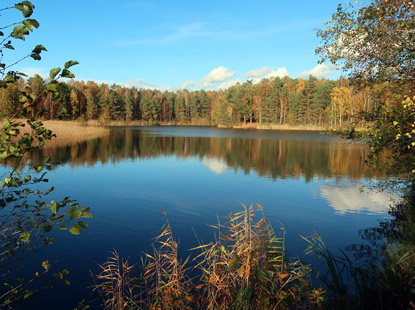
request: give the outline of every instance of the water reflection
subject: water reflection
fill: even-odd
[[[215,238],[210,225],[215,224],[219,218],[224,220],[229,211],[235,213],[241,211],[241,204],[259,203],[264,206],[265,214],[276,230],[283,224],[287,231],[286,242],[288,255],[294,257],[302,255],[306,245],[299,235],[308,236],[317,231],[331,249],[344,248],[349,244],[360,243],[359,230],[377,225],[378,220],[386,217],[388,198],[366,198],[359,194],[359,184],[376,175],[366,170],[364,161],[368,152],[364,146],[343,141],[313,132],[277,132],[273,131],[225,130],[213,128],[196,128],[158,127],[134,129],[112,129],[107,136],[68,146],[50,144],[39,153],[33,153],[27,163],[37,164],[42,155],[50,156],[57,164],[56,168],[48,174],[55,189],[47,199],[59,200],[68,195],[90,207],[94,216],[88,223],[89,227],[83,234],[82,238],[60,238],[47,253],[71,271],[71,287],[52,296],[69,309],[74,296],[84,296],[83,287],[93,285],[87,271],[97,267],[94,262],[104,262],[110,250],[115,249],[125,257],[136,257],[143,251],[148,251],[152,238],[160,233],[160,228],[165,221],[160,209],[166,210],[182,251],[198,246],[198,240],[211,241]],[[43,184],[47,189],[51,184]]]
[[[221,174],[228,170],[229,168],[225,161],[223,159],[219,159],[215,158],[204,157],[202,160],[202,163],[210,169],[213,173],[217,174]]]
[[[390,193],[375,191],[374,190],[370,191],[367,189],[364,190],[360,184],[354,184],[342,182],[341,184],[322,185],[320,188],[321,193],[321,197],[325,198],[336,214],[343,215],[347,213],[359,213],[364,212],[370,214],[384,214],[388,211],[388,206],[393,202],[397,200],[397,197]]]
[[[290,140],[290,133],[285,132],[281,135],[269,133],[251,133],[239,136],[233,133],[226,137],[226,130],[215,129],[216,131],[209,130],[211,137],[203,136],[186,136],[181,130],[178,135],[173,135],[170,128],[153,130],[138,129],[113,129],[108,136],[70,146],[60,147],[51,145],[40,153],[32,154],[32,161],[36,162],[40,155],[48,155],[58,163],[68,163],[73,166],[85,165],[92,166],[98,163],[115,163],[126,160],[149,158],[156,158],[164,156],[175,156],[179,158],[198,158],[210,169],[215,173],[220,174],[228,169],[241,170],[247,174],[253,171],[260,176],[275,179],[297,178],[304,177],[307,182],[316,177],[325,178],[344,178],[359,179],[370,176],[365,169],[364,160],[367,154],[367,149],[361,145],[349,143],[315,133],[305,132],[294,132]]]

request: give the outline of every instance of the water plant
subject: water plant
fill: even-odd
[[[285,231],[278,237],[263,214],[259,220],[255,220],[257,211],[262,211],[261,205],[251,206],[235,214],[230,213],[228,221],[223,226],[220,222],[212,227],[217,231],[217,240],[206,244],[201,244],[193,249],[196,253],[193,259],[180,260],[178,256],[178,244],[174,239],[168,220],[160,235],[156,237],[153,246],[153,254],[145,254],[140,276],[136,276],[134,282],[130,277],[130,267],[122,267],[124,271],[119,271],[119,266],[126,266],[126,261],[120,261],[119,255],[115,255],[105,264],[101,266],[101,273],[95,277],[98,281],[96,288],[104,298],[104,305],[110,309],[119,309],[120,303],[135,309],[285,309],[299,308],[316,309],[321,308],[325,298],[324,289],[314,287],[310,280],[310,267],[302,263],[299,259],[292,260],[286,259],[285,246]],[[199,276],[191,278],[196,270]],[[127,283],[124,286],[118,283]]]

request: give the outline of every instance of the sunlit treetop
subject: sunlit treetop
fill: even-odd
[[[415,78],[415,44],[414,1],[402,0],[374,0],[363,6],[357,1],[338,6],[337,12],[333,14],[331,21],[327,22],[324,30],[317,30],[317,35],[322,39],[322,45],[315,50],[321,57],[321,62],[329,60],[346,71],[351,79],[365,81],[408,81],[412,82]]]

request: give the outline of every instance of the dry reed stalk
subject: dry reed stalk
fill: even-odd
[[[127,295],[131,298],[127,306],[135,305],[135,309],[249,309],[288,309],[297,308],[318,309],[322,302],[324,292],[320,289],[314,289],[307,277],[309,269],[299,261],[290,262],[285,259],[285,229],[282,236],[278,238],[263,213],[262,207],[258,204],[256,209],[251,205],[248,210],[244,205],[244,211],[234,214],[230,213],[228,222],[223,225],[218,221],[218,226],[211,226],[218,231],[217,241],[207,244],[203,244],[192,250],[202,250],[192,262],[199,261],[196,266],[187,267],[189,257],[183,263],[178,256],[178,243],[174,240],[168,219],[153,244],[153,255],[146,254],[139,286],[134,286],[142,291],[134,296],[131,288]],[[101,267],[103,271],[97,279],[104,280],[103,284],[97,286],[107,299],[106,306],[114,309],[122,303],[126,304],[125,291],[122,287],[130,288],[132,285],[129,266],[120,268],[119,256],[115,254],[113,258]],[[200,281],[196,286],[186,273],[197,268],[202,272]],[[257,210],[262,211],[262,218],[255,220]]]
[[[92,139],[94,139],[105,136],[109,134],[109,129],[98,125],[93,123],[85,125],[77,121],[68,121],[52,120],[42,121],[45,128],[52,131],[57,137],[47,141],[46,141],[44,149],[59,147],[76,144],[82,142]],[[30,127],[26,126],[21,129],[21,134],[23,134],[30,131]],[[25,124],[26,120],[17,120]]]
[[[166,217],[166,224],[163,226],[161,234],[155,238],[153,245],[153,255],[145,254],[148,261],[144,268],[144,275],[143,280],[145,284],[146,290],[145,294],[152,303],[149,309],[193,309],[188,305],[194,300],[190,293],[190,289],[192,285],[190,278],[186,274],[190,268],[186,267],[189,257],[183,262],[178,255],[178,243],[174,240],[170,225]],[[165,211],[162,212],[166,215]]]
[[[114,249],[111,255],[103,265],[98,265],[101,269],[101,273],[95,277],[101,282],[101,283],[94,286],[93,290],[98,290],[104,299],[104,305],[105,309],[118,310],[123,310],[129,301],[133,301],[134,297],[133,293],[135,286],[136,279],[131,275],[135,265],[129,265],[128,260],[123,260]]]
[[[285,262],[285,230],[282,237],[277,237],[271,226],[264,216],[258,221],[254,221],[255,211],[262,211],[262,207],[258,203],[257,210],[251,205],[249,209],[244,206],[244,211],[234,214],[229,214],[229,221],[224,225],[212,226],[219,231],[217,242],[199,246],[195,248],[203,251],[195,259],[203,259],[196,265],[202,272],[203,300],[203,308],[210,309],[286,309],[303,301],[304,290],[303,285],[310,285],[306,279],[306,268],[297,262]]]

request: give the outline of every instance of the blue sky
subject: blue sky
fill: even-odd
[[[301,0],[293,1],[144,1],[126,0],[110,1],[74,0],[68,1],[32,0],[36,7],[33,17],[40,21],[40,28],[35,30],[24,43],[20,43],[16,46],[19,53],[27,52],[37,44],[41,43],[48,49],[40,63],[29,59],[15,67],[29,74],[38,73],[46,77],[50,68],[60,66],[71,58],[81,63],[72,69],[78,80],[88,80],[132,86],[175,90],[180,88],[197,89],[213,89],[224,88],[238,81],[244,82],[248,79],[258,80],[264,77],[288,75],[293,78],[307,76],[311,73],[318,77],[336,78],[341,74],[328,64],[318,66],[318,57],[313,53],[320,41],[316,36],[314,28],[322,28],[336,10],[339,0],[305,1]]]

